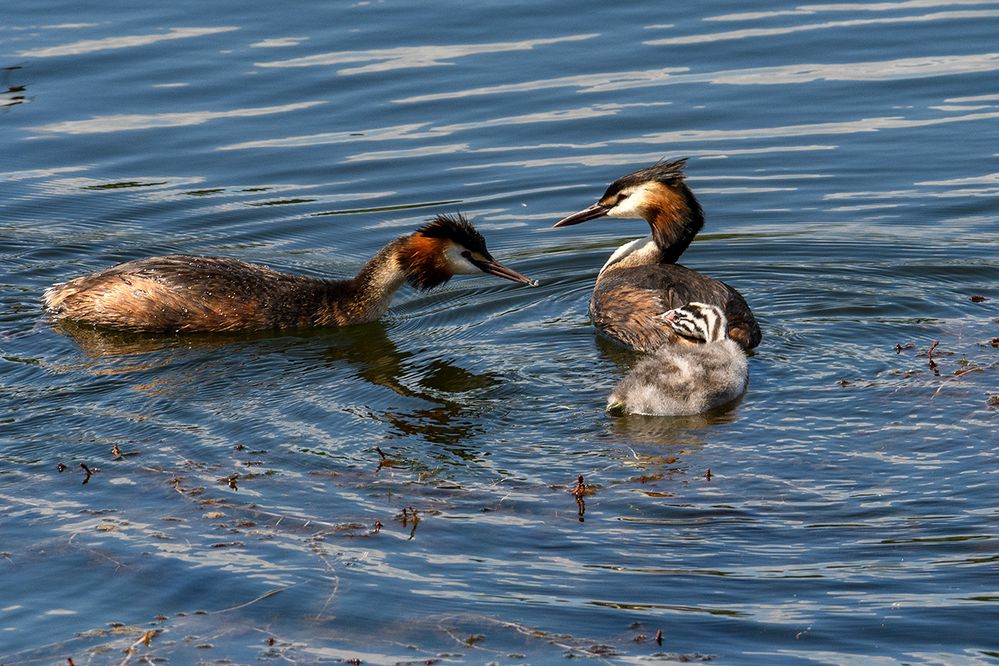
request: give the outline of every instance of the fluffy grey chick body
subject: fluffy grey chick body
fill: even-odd
[[[717,306],[700,303],[689,303],[661,315],[662,324],[673,329],[677,342],[665,345],[643,359],[615,387],[608,399],[607,411],[614,415],[633,414],[663,416],[675,416],[699,414],[738,398],[745,390],[748,380],[747,360],[740,346],[725,334],[727,324],[725,316]]]

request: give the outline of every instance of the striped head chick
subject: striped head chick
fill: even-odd
[[[679,416],[700,414],[733,401],[744,393],[748,380],[748,364],[742,349],[726,335],[726,318],[719,307],[693,302],[664,313],[661,317],[663,325],[670,327],[676,335],[676,343],[663,345],[652,354],[645,356],[615,387],[608,399],[606,411],[615,416],[630,414],[656,416]]]
[[[661,314],[660,319],[664,325],[672,329],[678,337],[687,342],[695,344],[702,344],[719,342],[726,339],[727,320],[723,312],[719,307],[704,303],[692,302]]]

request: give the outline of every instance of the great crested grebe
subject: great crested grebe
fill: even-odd
[[[553,227],[566,227],[605,216],[646,219],[651,228],[651,236],[627,243],[614,252],[599,273],[589,306],[591,318],[600,333],[634,350],[649,352],[670,341],[673,329],[659,325],[658,317],[668,310],[690,302],[703,302],[721,307],[728,321],[728,335],[744,349],[755,348],[763,338],[754,316],[741,294],[724,283],[675,263],[702,227],[704,220],[702,208],[685,182],[685,159],[662,162],[619,178],[610,185],[598,202],[557,222]]]
[[[218,332],[341,326],[373,321],[385,313],[395,292],[406,282],[423,291],[443,284],[456,274],[490,274],[523,284],[536,285],[531,279],[497,262],[488,252],[484,239],[463,216],[439,215],[412,233],[388,243],[351,279],[334,281],[277,272],[266,267],[229,258],[176,255],[159,256],[123,263],[94,274],[55,285],[44,292],[44,305],[55,317],[112,329],[135,332]]]
[[[740,346],[725,333],[727,323],[724,313],[717,306],[695,302],[667,312],[659,317],[660,325],[671,330],[677,341],[662,346],[652,354],[644,357],[614,389],[608,399],[607,411],[613,415],[633,414],[667,416],[695,415],[734,400],[744,392],[747,384],[747,360]]]

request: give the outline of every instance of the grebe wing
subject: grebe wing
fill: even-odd
[[[314,279],[278,273],[266,267],[226,258],[177,255],[165,255],[132,261],[55,286],[45,294],[48,307],[66,318],[125,331],[205,331],[250,330],[298,324],[291,309],[302,296],[293,288]]]
[[[260,282],[294,282],[299,277],[278,272],[264,266],[224,257],[180,255],[162,255],[131,261],[111,267],[98,275],[107,278],[123,278],[136,277],[151,280],[172,288],[190,292],[231,291],[243,291],[255,288]]]
[[[667,311],[692,302],[700,302],[716,305],[724,311],[728,320],[728,335],[746,350],[758,345],[762,337],[759,327],[752,312],[739,292],[724,283],[677,264],[655,264],[607,271],[598,281],[591,298],[590,311],[594,324],[601,333],[637,351],[651,352],[663,344],[674,341],[673,329],[662,325],[658,317]]]
[[[660,292],[627,284],[620,284],[595,290],[591,298],[590,307],[591,318],[598,332],[605,336],[637,351],[650,352],[665,344],[675,341],[675,333],[672,328],[664,325],[658,317],[671,308],[665,305]]]

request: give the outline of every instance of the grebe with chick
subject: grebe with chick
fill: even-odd
[[[746,350],[756,347],[762,339],[761,331],[750,308],[740,293],[722,282],[675,263],[705,223],[702,208],[685,181],[685,158],[656,164],[621,177],[612,183],[596,203],[557,222],[553,227],[564,227],[603,217],[644,218],[651,228],[651,236],[627,243],[615,251],[599,272],[589,306],[591,318],[601,334],[637,351],[651,352],[672,340],[673,329],[661,325],[659,317],[669,310],[691,302],[707,303],[719,307],[726,316],[729,336]]]
[[[634,414],[660,416],[675,416],[699,414],[732,401],[744,393],[748,379],[747,359],[742,349],[726,332],[727,323],[725,315],[719,307],[703,303],[693,302],[667,312],[659,317],[659,324],[670,331],[675,342],[662,346],[652,354],[644,357],[614,389],[608,399],[607,411],[614,415]]]
[[[266,267],[229,258],[180,255],[160,256],[126,262],[88,276],[55,285],[44,292],[44,306],[59,320],[68,320],[128,332],[220,332],[343,326],[373,321],[385,313],[395,292],[406,282],[423,291],[443,284],[456,274],[487,274],[533,286],[538,283],[496,261],[488,251],[483,236],[461,215],[438,215],[412,233],[388,243],[350,280],[329,280],[278,272]]]

